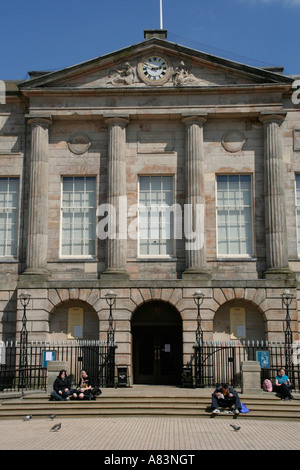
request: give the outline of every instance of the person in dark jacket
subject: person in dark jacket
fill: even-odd
[[[222,383],[224,384],[218,385],[212,395],[212,406],[213,410],[212,413],[219,413],[219,407],[224,408],[230,408],[234,406],[234,413],[238,415],[242,407],[238,394],[235,389],[230,386],[226,383]]]
[[[69,397],[69,396],[72,392],[71,387],[70,380],[67,374],[66,370],[61,370],[58,375],[54,382],[53,387],[53,391],[51,394],[51,398],[52,400],[65,401],[70,398]]]
[[[93,382],[92,380],[88,375],[87,371],[84,369],[82,370],[81,371],[81,375],[79,383],[76,391],[73,392],[73,398],[76,399],[94,400],[96,399],[96,395],[100,395],[102,393],[98,386],[95,387]]]

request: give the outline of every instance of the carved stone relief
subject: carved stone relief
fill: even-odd
[[[203,80],[198,79],[191,73],[189,68],[185,65],[184,61],[181,61],[178,67],[176,67],[176,71],[173,76],[173,80],[174,86],[184,86],[186,85],[191,86],[189,85],[199,86],[204,84]]]
[[[201,86],[210,85],[210,83],[205,80],[198,78],[191,72],[191,68],[186,65],[184,61],[181,61],[174,71],[174,69],[167,59],[164,59],[168,65],[165,77],[154,80],[147,79],[143,74],[143,64],[145,63],[142,58],[136,65],[126,62],[119,68],[114,69],[109,72],[108,80],[106,78],[106,85],[111,85],[116,87],[123,86],[140,85],[144,83],[148,86],[164,85],[177,87],[186,86]]]
[[[131,85],[139,81],[137,77],[136,68],[136,67],[131,66],[129,62],[125,62],[123,69],[116,69],[110,72],[109,78],[107,82],[107,84],[111,84],[115,86],[127,85]]]

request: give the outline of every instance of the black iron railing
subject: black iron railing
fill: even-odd
[[[296,390],[300,390],[300,377],[299,354],[300,346],[299,342],[294,343],[288,351],[285,343],[275,342],[253,341],[238,342],[234,341],[226,342],[207,342],[199,343],[194,346],[194,356],[192,361],[194,382],[196,387],[212,387],[219,383],[226,382],[237,387],[241,386],[241,366],[244,361],[256,361],[260,362],[261,368],[261,384],[267,378],[274,382],[280,368],[285,368],[287,374]]]
[[[8,391],[29,389],[34,390],[46,390],[47,386],[47,366],[48,360],[65,361],[67,364],[67,373],[71,377],[72,385],[78,384],[80,376],[81,369],[86,369],[96,385],[100,387],[110,387],[114,386],[115,380],[115,353],[116,345],[114,344],[101,341],[68,341],[64,342],[32,342],[27,344],[26,353],[26,364],[20,363],[20,354],[24,355],[24,350],[21,350],[20,343],[14,342],[2,343],[0,346],[0,391]]]

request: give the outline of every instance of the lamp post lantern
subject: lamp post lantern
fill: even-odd
[[[293,354],[292,351],[293,339],[293,335],[291,327],[290,311],[290,307],[292,300],[296,297],[290,291],[289,289],[285,289],[282,295],[282,307],[286,309],[285,330],[285,353],[286,363],[285,367],[288,374],[293,375],[293,365],[292,358]]]
[[[196,387],[204,387],[204,373],[202,353],[203,349],[203,333],[201,321],[200,309],[204,299],[204,294],[198,289],[193,295],[194,300],[198,310],[197,317],[196,343],[195,346],[195,383]]]
[[[29,303],[31,295],[27,292],[22,292],[19,297],[20,302],[23,307],[22,326],[20,333],[20,351],[19,370],[20,368],[19,377],[19,388],[22,388],[22,394],[24,389],[27,384],[27,376],[28,372],[27,371],[28,367],[27,356],[27,345],[28,339],[27,322],[26,309]]]

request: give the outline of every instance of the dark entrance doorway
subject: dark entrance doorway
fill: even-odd
[[[180,314],[174,307],[167,303],[162,301],[152,301],[146,303],[137,309],[133,316],[132,322],[133,350],[133,367],[134,383],[138,384],[173,385],[177,385],[181,383],[182,360],[182,320]]]

